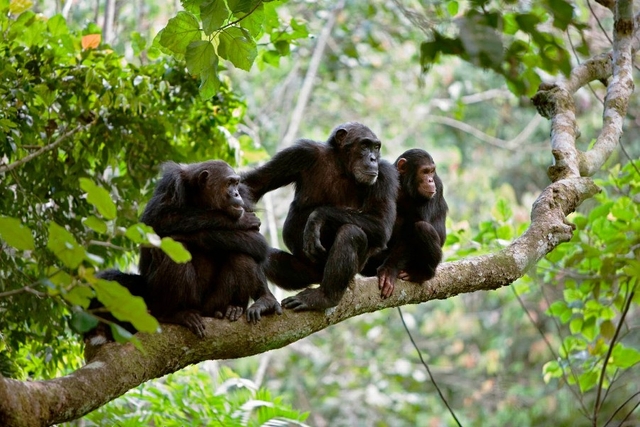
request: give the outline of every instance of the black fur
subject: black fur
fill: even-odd
[[[442,247],[446,239],[446,231],[445,224],[448,207],[443,195],[443,184],[435,170],[435,162],[429,153],[420,149],[411,149],[402,154],[394,164],[399,170],[400,188],[397,204],[397,216],[392,235],[387,249],[369,260],[362,274],[368,276],[378,275],[382,297],[389,297],[392,293],[397,277],[420,283],[434,277],[437,265],[442,261]]]
[[[370,129],[360,123],[346,123],[335,128],[326,143],[322,143],[304,139],[278,153],[266,164],[243,175],[242,182],[247,185],[252,200],[256,201],[269,191],[293,183],[295,187],[295,195],[284,225],[283,240],[292,253],[272,249],[266,265],[267,277],[278,286],[290,290],[303,289],[314,283],[320,283],[319,289],[307,289],[295,296],[283,300],[283,306],[296,310],[321,310],[337,305],[351,280],[363,267],[368,257],[384,249],[391,234],[396,214],[395,202],[398,189],[397,174],[391,164],[379,158],[380,141]]]
[[[268,250],[267,242],[259,232],[260,222],[252,211],[253,206],[241,195],[247,193],[232,168],[223,161],[209,161],[181,166],[172,162],[165,164],[163,175],[140,220],[152,227],[160,237],[168,236],[184,244],[192,256],[191,262],[180,264],[174,262],[159,248],[141,247],[139,275],[110,271],[101,273],[100,277],[117,281],[144,298],[151,313],[162,322],[184,325],[200,337],[204,336],[203,316],[237,320],[245,310],[249,322],[259,321],[262,314],[274,312],[281,313],[281,307],[267,287],[263,266]],[[255,303],[247,308],[250,299]]]

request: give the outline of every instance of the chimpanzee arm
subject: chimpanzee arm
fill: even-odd
[[[170,235],[174,240],[190,244],[206,251],[221,251],[247,254],[259,262],[265,261],[269,247],[265,238],[258,231],[202,230],[198,232],[187,234]]]
[[[246,212],[238,219],[234,219],[221,211],[209,210],[190,208],[179,208],[171,206],[159,206],[151,211],[147,209],[141,218],[142,222],[152,227],[157,234],[162,237],[176,234],[191,233],[198,232],[202,230],[251,230],[258,231],[260,226],[260,220],[253,212]]]
[[[398,183],[395,169],[388,163],[380,160],[378,179],[369,191],[362,209],[357,209],[328,206],[323,206],[316,208],[307,221],[304,233],[304,244],[308,249],[314,241],[317,248],[320,242],[320,232],[323,225],[327,223],[338,224],[354,224],[361,228],[367,236],[369,249],[384,249],[391,235],[396,217],[396,201],[398,189]]]
[[[256,203],[265,193],[284,186],[296,181],[301,171],[307,170],[314,165],[318,158],[322,147],[316,142],[309,140],[300,140],[294,145],[282,150],[273,156],[272,159],[265,164],[241,175],[241,182],[248,187],[250,195],[249,200]]]

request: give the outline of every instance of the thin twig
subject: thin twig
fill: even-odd
[[[40,297],[44,297],[48,295],[47,294],[36,290],[32,288],[29,286],[24,286],[24,287],[17,289],[0,293],[0,298],[3,298],[26,292],[31,293],[35,295]]]
[[[435,387],[440,397],[456,422],[458,426],[462,426],[460,422],[441,391],[434,378],[427,363],[425,362],[421,352],[419,348],[414,340],[410,331],[404,319],[403,314],[400,307],[397,307],[402,323],[410,339],[410,340],[417,352],[420,360],[426,369],[432,383]]]
[[[604,400],[600,400],[604,380],[606,373],[606,369],[618,336],[630,307],[635,291],[635,285],[629,292],[627,296],[627,300],[623,309],[620,320],[617,326],[613,337],[611,341],[603,363],[594,407],[593,420],[594,426],[596,425],[598,413]]]
[[[555,360],[559,360],[559,357],[553,348],[550,342],[540,327],[535,321],[527,309],[523,301],[513,286],[510,286],[513,292],[525,313],[544,341]],[[586,417],[588,417],[588,411],[583,402],[580,396],[576,390],[569,385],[569,380],[567,375],[562,368],[562,375],[564,380],[567,384],[569,389],[576,399],[581,403],[583,414]]]
[[[52,143],[42,147],[37,151],[28,155],[25,157],[10,164],[5,165],[0,167],[0,173],[5,173],[10,171],[28,162],[44,153],[52,150],[62,143],[65,140],[70,137],[74,134],[81,130],[85,129],[88,126],[80,125],[75,128],[65,133],[60,136]]]

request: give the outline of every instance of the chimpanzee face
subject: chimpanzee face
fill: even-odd
[[[375,134],[367,127],[358,123],[348,123],[343,125],[334,131],[333,136],[340,155],[347,169],[354,177],[359,184],[372,185],[377,181],[379,163],[381,142]]]
[[[209,209],[226,211],[231,218],[240,218],[244,213],[244,202],[239,192],[240,176],[236,174],[232,168],[224,162],[220,161],[212,161],[207,164],[205,169],[200,172],[199,177],[200,187]]]
[[[396,162],[396,166],[400,175],[402,187],[412,198],[419,198],[430,199],[435,196],[437,191],[436,182],[436,166],[432,158],[428,153],[424,152],[418,155],[409,151],[409,156],[399,158]]]

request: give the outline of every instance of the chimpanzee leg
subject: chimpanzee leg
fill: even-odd
[[[232,321],[238,320],[247,306],[251,297],[255,302],[247,310],[247,320],[254,323],[260,320],[262,314],[277,313],[281,315],[282,311],[280,305],[268,288],[266,278],[261,264],[257,263],[251,256],[244,254],[233,254],[228,257],[215,281],[212,285],[213,290],[208,296],[205,302],[204,311],[205,315],[220,318],[227,318]]]
[[[285,299],[282,303],[284,307],[297,311],[308,310],[323,310],[337,305],[345,292],[350,280],[354,277],[364,263],[368,252],[366,235],[361,228],[352,224],[345,224],[339,228],[334,243],[330,248],[321,283],[319,288],[305,290],[294,296]]]
[[[405,270],[406,276],[401,274],[401,278],[408,276],[407,280],[419,283],[434,278],[437,265],[441,262],[443,255],[439,236],[434,227],[429,223],[425,221],[420,221],[415,223],[415,232],[412,258]]]
[[[293,255],[287,252],[275,249],[271,249],[265,265],[265,272],[268,279],[279,287],[288,290],[296,290],[303,289],[314,283],[319,283],[322,279],[322,265],[316,265],[305,259]]]

